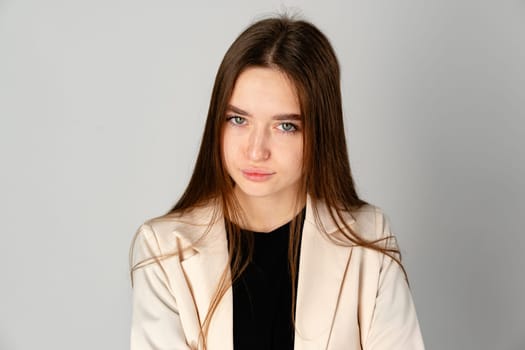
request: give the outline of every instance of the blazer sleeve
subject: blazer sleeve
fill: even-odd
[[[367,339],[363,350],[424,350],[424,345],[409,286],[402,269],[396,261],[386,255],[382,254],[375,306]],[[380,234],[384,237],[389,237],[385,241],[388,247],[398,247],[395,238],[390,231],[390,225],[388,220],[380,210],[377,214],[377,222]]]
[[[133,290],[132,295],[132,315],[130,345],[130,350],[147,350],[190,349],[186,341],[180,318],[176,299],[171,289],[162,261],[151,261],[153,257],[160,255],[161,251],[153,230],[149,225],[145,224],[138,229],[132,246],[131,257],[132,266],[140,265],[132,273]]]

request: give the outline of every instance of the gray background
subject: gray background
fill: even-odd
[[[525,269],[523,222],[525,207],[525,1],[411,0],[383,1],[238,1],[206,2],[88,0],[84,1],[10,1],[0,1],[0,213],[2,225],[0,247],[0,349],[128,349],[131,291],[127,266],[129,242],[140,222],[167,211],[188,182],[198,147],[215,72],[226,49],[243,28],[262,14],[299,7],[304,17],[313,21],[330,37],[340,58],[351,162],[361,196],[384,209],[401,244],[427,349],[525,349]]]

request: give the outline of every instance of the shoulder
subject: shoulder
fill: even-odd
[[[361,238],[371,241],[378,240],[391,235],[389,221],[387,216],[382,209],[377,206],[370,204],[366,204],[347,210],[339,209],[329,206],[324,200],[314,200],[308,196],[307,205],[306,220],[318,226],[321,231],[330,234],[335,234],[346,226]]]
[[[399,248],[396,236],[392,232],[390,226],[390,221],[388,217],[381,208],[370,204],[366,204],[360,208],[351,212],[351,214],[355,221],[352,228],[359,237],[374,243],[377,247],[386,251],[400,259]],[[386,255],[383,254],[381,256],[383,260]]]
[[[217,207],[210,205],[204,205],[181,212],[176,212],[149,219],[139,226],[132,240],[130,256],[133,265],[149,259],[174,253],[178,250],[177,244],[183,244],[183,248],[190,246],[200,238],[211,225],[217,216]]]
[[[390,228],[390,222],[388,217],[380,207],[370,204],[366,204],[356,209],[351,211],[350,214],[354,220],[353,225],[362,237],[371,240],[381,239],[391,235]]]

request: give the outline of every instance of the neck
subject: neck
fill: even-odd
[[[238,199],[244,215],[244,222],[241,227],[250,231],[263,232],[270,232],[292,220],[302,209],[305,203],[304,199],[297,200],[294,198],[288,198],[262,197],[256,198],[243,196],[238,193],[236,195]]]

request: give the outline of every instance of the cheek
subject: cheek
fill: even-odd
[[[225,130],[223,133],[222,140],[222,155],[227,167],[231,162],[231,160],[235,158],[236,156],[236,151],[235,151],[237,148],[234,141],[234,138],[232,138],[229,132]]]
[[[293,164],[296,171],[300,171],[302,170],[303,162],[303,148],[302,139],[301,142],[293,147],[293,151],[290,156],[289,160],[291,165],[292,164]]]

